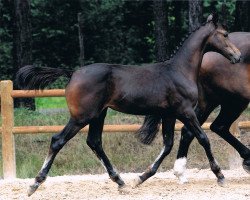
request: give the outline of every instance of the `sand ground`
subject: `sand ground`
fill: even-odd
[[[139,174],[131,173],[121,174],[121,176],[128,186],[125,191],[125,193],[117,190],[117,185],[110,180],[107,174],[93,175],[66,176],[54,177],[48,177],[46,181],[31,197],[27,197],[27,188],[33,183],[33,179],[24,179],[0,180],[0,200],[12,200],[16,199],[21,200],[61,200],[65,199],[76,200],[119,200],[161,200],[159,199],[174,200],[204,200],[212,199],[229,200],[250,200],[250,175],[246,173],[243,169],[225,170],[223,172],[226,178],[226,184],[224,188],[217,185],[216,179],[212,172],[208,169],[203,170],[193,169],[187,170],[187,175],[189,179],[189,183],[182,185],[179,184],[172,171],[158,173],[147,181],[138,187],[132,188],[133,181]]]

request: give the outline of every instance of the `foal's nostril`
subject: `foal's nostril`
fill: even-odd
[[[239,62],[242,61],[242,56],[240,54],[239,58]]]
[[[234,52],[236,53],[232,54],[232,56],[231,59],[232,57],[231,63],[235,64],[236,63],[240,62],[241,60],[241,54],[238,50],[238,52]]]
[[[242,56],[240,52],[238,53],[238,57],[237,61],[240,62],[242,60]]]

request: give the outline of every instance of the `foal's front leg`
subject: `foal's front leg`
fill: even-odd
[[[158,169],[160,165],[164,159],[170,152],[173,146],[174,132],[175,125],[176,119],[168,119],[164,118],[166,119],[162,119],[162,126],[163,142],[164,146],[161,152],[152,165],[150,165],[146,171],[141,175],[138,178],[135,182],[135,186],[137,186],[142,183],[155,174]]]
[[[188,182],[188,180],[185,175],[186,165],[187,159],[187,155],[189,147],[195,136],[193,132],[191,132],[184,126],[181,131],[181,137],[178,151],[177,156],[177,160],[175,161],[174,168],[174,173],[178,178],[181,184]],[[196,107],[195,112],[200,125],[202,125],[207,119],[209,115],[216,106],[216,104],[212,104],[207,102],[208,101],[203,100],[203,102]]]
[[[216,176],[217,177],[217,181],[219,185],[223,185],[225,179],[218,164],[214,158],[213,154],[212,153],[209,140],[207,137],[207,136],[200,126],[197,118],[193,109],[191,108],[186,108],[179,118],[190,131],[193,132],[198,141],[203,147],[205,151],[210,164],[211,169]]]

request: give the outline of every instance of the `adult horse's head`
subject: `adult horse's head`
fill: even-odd
[[[231,61],[231,63],[236,63],[240,61],[241,55],[240,51],[238,50],[234,44],[230,41],[228,37],[228,33],[223,27],[223,26],[218,23],[218,16],[215,12],[215,14],[210,14],[207,19],[207,25],[210,26],[211,30],[211,33],[207,41],[207,47],[206,51],[214,51],[219,53],[223,55]]]

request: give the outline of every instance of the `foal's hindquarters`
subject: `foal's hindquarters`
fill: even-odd
[[[49,152],[40,171],[35,179],[35,183],[30,186],[28,193],[29,196],[33,194],[36,190],[45,180],[53,162],[57,154],[69,140],[75,136],[82,128],[89,124],[89,130],[87,140],[88,145],[100,160],[107,171],[111,179],[121,187],[125,185],[124,181],[120,177],[111,164],[102,147],[102,132],[107,109],[105,105],[109,97],[108,84],[107,79],[110,73],[110,67],[99,67],[95,68],[94,65],[91,70],[86,70],[84,68],[75,72],[66,88],[65,94],[70,114],[70,120],[62,131],[52,137]],[[94,89],[91,87],[94,85]]]
[[[107,110],[107,104],[112,95],[110,91],[111,83],[105,80],[110,79],[111,73],[111,67],[103,66],[98,67],[98,64],[97,67],[93,66],[91,70],[87,70],[87,72],[83,69],[78,71],[72,76],[71,80],[66,89],[66,97],[72,120],[73,119],[79,124],[83,127],[87,124],[89,124],[89,130],[87,140],[88,145],[96,155],[99,159],[107,171],[111,179],[118,184],[119,188],[125,185],[124,181],[120,177],[111,164],[102,147],[102,134],[104,122]],[[94,88],[91,87],[94,85]]]

